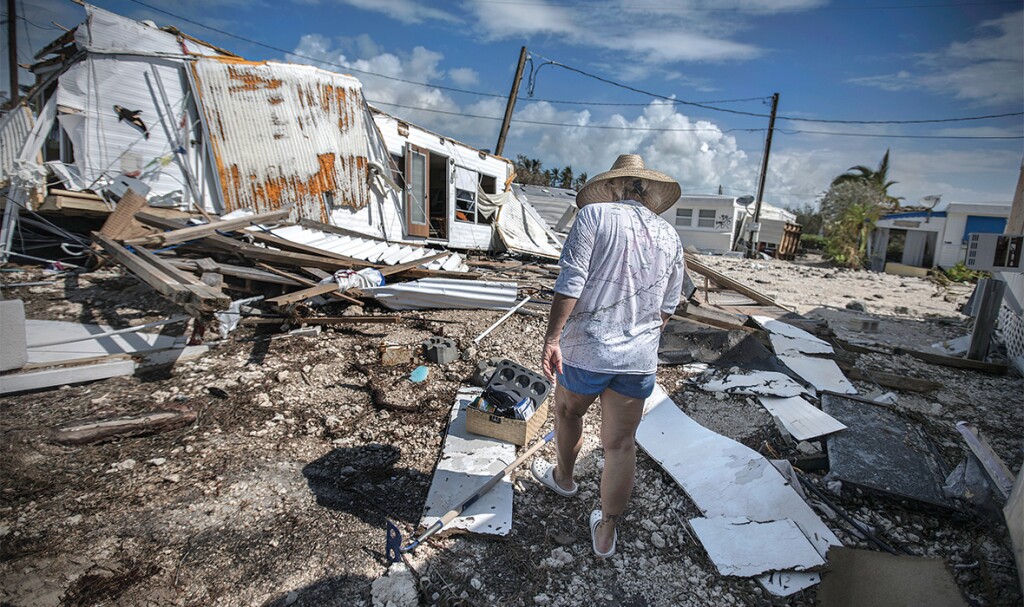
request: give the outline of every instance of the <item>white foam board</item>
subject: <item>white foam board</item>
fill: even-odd
[[[825,561],[801,530],[789,518],[767,522],[757,522],[735,517],[715,517],[711,518],[696,518],[689,521],[692,529],[701,542],[715,566],[722,575],[748,577],[771,571],[778,571],[790,569],[803,570],[824,565]]]
[[[639,446],[665,469],[694,502],[706,517],[738,517],[757,522],[768,522],[789,519],[796,525],[823,559],[830,547],[841,545],[840,541],[770,462],[758,453],[740,443],[703,427],[681,411],[659,385],[645,404],[645,413],[636,435]]]
[[[778,358],[789,368],[819,391],[829,391],[844,394],[857,394],[857,390],[834,361],[830,359],[816,358],[801,356],[778,355]]]
[[[451,413],[448,433],[445,439],[441,457],[434,474],[425,505],[420,525],[427,528],[454,506],[473,493],[515,458],[515,446],[507,442],[470,433],[466,429],[466,407],[483,390],[479,388],[462,388],[458,393]],[[475,533],[504,536],[511,532],[513,488],[510,480],[506,477],[459,516],[446,526],[444,530],[460,529]]]
[[[810,440],[822,436],[843,430],[846,426],[831,416],[809,403],[801,397],[780,398],[760,395],[759,400],[768,412],[779,418],[786,430],[798,441]]]
[[[722,392],[755,395],[762,395],[782,397],[795,397],[808,391],[792,378],[782,373],[767,371],[743,371],[719,377],[714,377],[697,384],[704,391]]]

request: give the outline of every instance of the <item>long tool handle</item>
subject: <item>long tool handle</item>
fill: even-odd
[[[467,508],[488,492],[507,475],[532,456],[541,448],[554,438],[554,430],[552,430],[514,461],[506,466],[503,470],[497,473],[471,495],[452,508],[430,526],[426,531],[407,546],[402,548],[402,552],[409,552],[425,540],[439,531],[458,516]]]

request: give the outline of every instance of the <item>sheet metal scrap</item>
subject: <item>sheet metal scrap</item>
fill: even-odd
[[[947,508],[954,506],[941,490],[948,473],[922,427],[906,419],[889,409],[866,400],[832,393],[822,393],[823,411],[847,426],[846,430],[830,436],[827,440],[830,465],[829,478],[909,499]]]

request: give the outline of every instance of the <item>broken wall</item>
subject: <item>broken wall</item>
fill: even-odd
[[[227,59],[200,59],[193,66],[202,106],[209,131],[227,212],[248,207],[262,213],[294,204],[291,220],[305,218],[329,224],[331,210],[339,206],[358,210],[368,207],[371,197],[369,183],[369,131],[364,115],[366,110],[359,81],[352,77],[302,65],[274,63],[256,63]]]

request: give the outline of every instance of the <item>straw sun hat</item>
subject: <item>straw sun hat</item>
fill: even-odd
[[[619,156],[609,171],[600,174],[587,181],[576,196],[576,205],[581,208],[589,204],[601,202],[613,202],[623,199],[623,186],[617,182],[610,181],[619,178],[637,178],[642,180],[641,186],[644,191],[644,196],[627,195],[626,198],[643,198],[642,203],[655,213],[660,214],[672,206],[681,196],[681,187],[675,180],[663,173],[645,168],[643,160],[638,154],[624,154]]]

